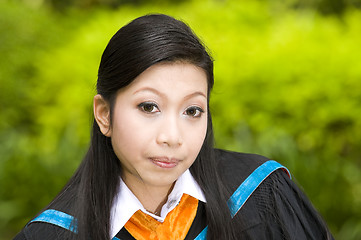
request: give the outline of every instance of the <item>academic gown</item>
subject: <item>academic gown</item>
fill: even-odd
[[[240,226],[235,226],[237,239],[248,240],[291,239],[295,240],[312,239],[316,240],[329,239],[334,239],[322,219],[304,194],[289,177],[283,170],[276,170],[262,182],[249,198],[232,220]],[[258,167],[269,159],[259,155],[232,152],[223,150],[216,150],[216,158],[218,162],[218,170],[222,179],[229,188],[231,193],[236,190],[241,183]],[[61,234],[65,229],[46,223],[40,223],[37,222],[27,225],[13,240],[49,240],[60,239]],[[192,240],[206,227],[205,210],[205,203],[199,201],[196,215],[185,239]],[[127,240],[134,239],[124,227],[118,233],[116,237],[122,240]]]

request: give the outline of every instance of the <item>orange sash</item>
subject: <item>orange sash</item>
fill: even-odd
[[[196,215],[197,210],[198,206],[198,199],[184,193],[179,204],[167,215],[163,223],[158,221],[149,215],[139,210],[131,217],[125,225],[125,227],[130,234],[137,240],[147,240],[184,239],[188,232]]]

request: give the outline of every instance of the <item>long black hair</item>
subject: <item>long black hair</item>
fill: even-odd
[[[169,62],[184,61],[195,65],[204,70],[207,76],[208,88],[208,105],[210,93],[214,83],[213,68],[213,61],[205,46],[186,24],[169,16],[157,14],[139,17],[123,27],[111,38],[102,56],[98,73],[97,92],[110,104],[110,118],[111,120],[116,95],[118,90],[128,85],[140,74],[152,65],[162,62]],[[49,206],[61,210],[65,209],[77,218],[78,232],[74,237],[82,240],[89,239],[98,240],[109,239],[110,225],[110,210],[119,185],[119,179],[121,172],[121,164],[113,150],[110,138],[102,134],[96,121],[94,119],[90,147],[79,168],[61,192]],[[216,161],[213,148],[213,133],[211,116],[208,108],[208,121],[206,137],[196,160],[189,169],[203,191],[207,200],[206,209],[206,216],[208,227],[207,239],[233,239],[230,214],[227,206],[225,189],[216,170]]]

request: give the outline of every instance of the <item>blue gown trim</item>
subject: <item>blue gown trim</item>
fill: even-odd
[[[246,179],[237,189],[232,195],[227,202],[229,208],[231,213],[232,219],[242,207],[250,196],[257,188],[270,174],[278,169],[283,169],[288,175],[291,178],[290,172],[283,166],[277,162],[273,160],[269,160],[261,165],[249,175]],[[43,212],[36,218],[29,222],[29,224],[35,222],[43,222],[48,223],[64,228],[73,232],[77,234],[77,220],[72,216],[57,210],[52,209],[48,209]],[[206,238],[208,226],[202,230],[202,231],[194,240],[205,240]],[[119,238],[115,237],[111,240],[120,240]]]
[[[260,166],[250,174],[231,196],[227,202],[229,208],[231,213],[232,219],[236,214],[240,210],[247,200],[256,189],[270,174],[276,170],[281,168],[285,170],[290,177],[290,174],[288,170],[280,164],[273,160],[269,160]]]
[[[52,209],[48,209],[43,212],[37,217],[32,220],[27,224],[30,224],[34,222],[38,222],[49,223],[57,226],[71,231],[75,233],[77,233],[77,219],[70,215],[60,211]],[[118,238],[113,236],[112,240],[121,240]]]
[[[206,226],[202,231],[194,240],[202,240],[206,239],[207,232],[208,226]]]
[[[232,219],[242,207],[250,196],[257,188],[270,174],[278,169],[283,169],[288,175],[291,179],[291,175],[288,169],[277,162],[273,160],[269,160],[261,165],[248,176],[244,181],[236,190],[232,195],[227,202],[229,208],[231,213]],[[205,240],[207,233],[207,226],[194,240]]]
[[[71,231],[75,233],[77,233],[77,225],[76,218],[74,221],[74,217],[63,212],[52,209],[48,209],[43,212],[37,217],[31,221],[30,220],[29,224],[33,222],[43,222],[52,224],[66,229]]]

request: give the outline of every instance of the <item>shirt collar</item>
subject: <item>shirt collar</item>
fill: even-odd
[[[110,234],[112,238],[116,235],[136,211],[140,210],[156,219],[161,222],[163,222],[168,213],[176,207],[180,201],[183,194],[187,194],[198,199],[203,202],[207,202],[206,201],[205,197],[200,187],[193,177],[188,169],[187,169],[177,180],[171,193],[169,194],[167,202],[162,207],[160,216],[155,215],[149,212],[143,207],[141,203],[126,185],[121,178],[117,194],[116,194],[111,210],[110,220],[111,226]]]

